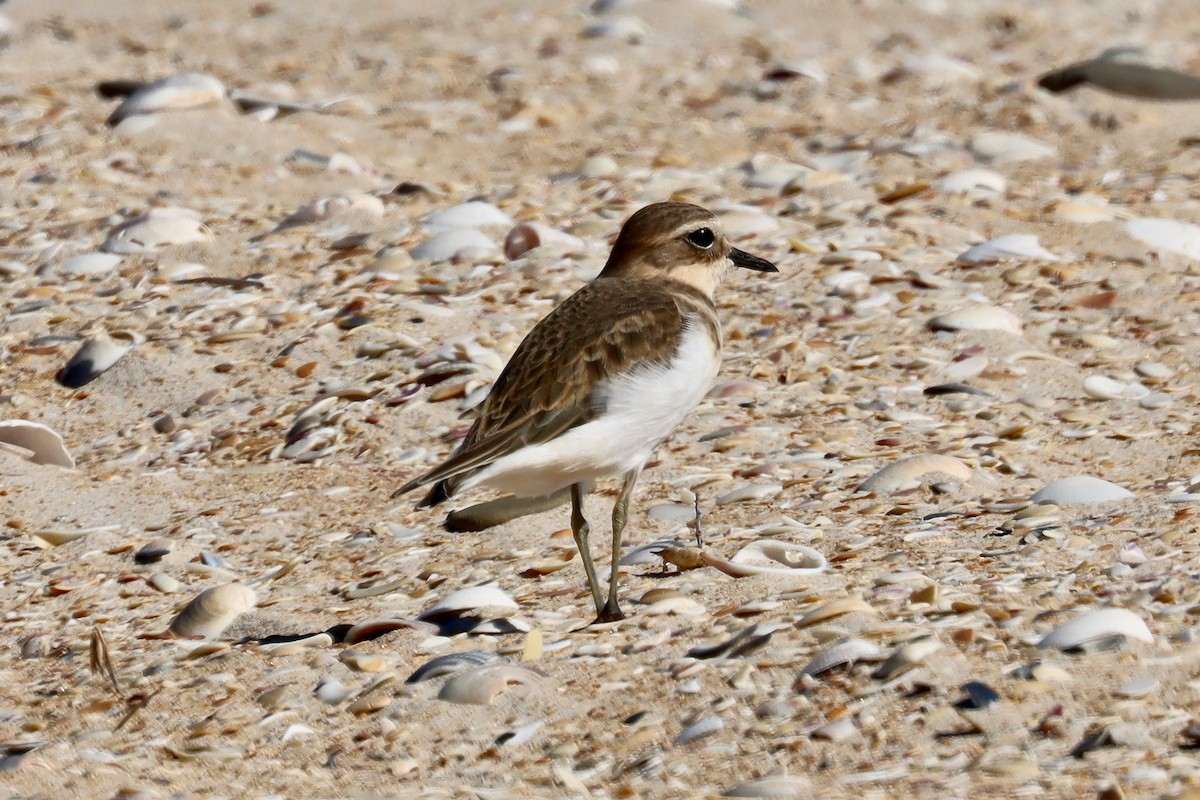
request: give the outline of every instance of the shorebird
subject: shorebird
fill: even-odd
[[[712,296],[730,265],[760,272],[778,272],[774,264],[730,246],[712,212],[687,203],[663,202],[642,208],[625,221],[602,272],[538,323],[520,344],[492,388],[467,436],[445,462],[400,487],[392,497],[432,484],[417,508],[434,506],[479,484],[520,497],[543,497],[569,487],[572,505],[571,529],[582,560],[600,623],[624,618],[617,600],[620,547],[631,498],[641,471],[659,445],[707,393],[719,370],[722,335]],[[612,552],[607,595],[603,593],[589,548],[589,526],[583,514],[584,496],[596,479],[619,475],[623,481],[612,511]]]

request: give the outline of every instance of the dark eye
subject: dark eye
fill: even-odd
[[[702,227],[686,235],[686,240],[692,245],[702,249],[708,249],[715,243],[715,236],[712,230],[706,227]]]

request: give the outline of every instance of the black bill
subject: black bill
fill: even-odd
[[[730,252],[728,257],[736,267],[767,273],[778,273],[777,267],[770,262],[745,252],[736,248],[731,248]]]

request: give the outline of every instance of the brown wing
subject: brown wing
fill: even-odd
[[[639,279],[603,278],[586,285],[539,323],[522,342],[495,383],[472,429],[453,455],[441,465],[401,487],[393,497],[422,485],[437,484],[419,506],[435,505],[451,496],[463,478],[526,445],[545,442],[595,417],[602,409],[595,407],[594,391],[607,377],[627,371],[645,362],[664,361],[677,349],[685,316],[675,296],[656,282]]]

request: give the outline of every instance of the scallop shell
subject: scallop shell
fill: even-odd
[[[141,340],[141,336],[128,332],[118,331],[107,335],[101,334],[86,340],[57,375],[56,379],[62,385],[68,388],[80,388],[96,378],[114,365],[136,344]]]
[[[216,638],[233,623],[237,616],[254,607],[257,599],[253,590],[239,583],[231,583],[210,588],[200,593],[181,610],[169,627],[170,632],[181,637],[202,637],[208,639]]]
[[[992,330],[1018,334],[1022,333],[1022,323],[1012,312],[996,306],[984,305],[978,305],[962,308],[934,318],[927,324],[931,330],[940,331]]]
[[[151,252],[161,247],[203,241],[209,239],[209,233],[196,212],[189,209],[174,207],[153,208],[123,223],[112,230],[100,249],[107,253],[125,254]]]
[[[1127,499],[1133,496],[1132,492],[1108,481],[1090,476],[1074,476],[1051,482],[1038,491],[1030,498],[1030,502],[1040,504],[1066,505],[1076,503],[1087,504],[1111,502]]]
[[[1144,621],[1128,609],[1118,608],[1101,608],[1089,611],[1054,629],[1041,638],[1037,644],[1038,649],[1048,649],[1071,650],[1082,646],[1090,642],[1112,636],[1119,635],[1149,643],[1154,641],[1153,635]]]
[[[928,454],[901,459],[887,466],[870,476],[859,484],[857,491],[886,495],[934,482],[936,477],[943,476],[960,483],[965,483],[973,477],[972,470],[960,460],[951,456],[936,454]]]
[[[212,76],[196,73],[183,73],[142,85],[130,94],[112,113],[105,122],[110,126],[115,126],[131,116],[157,113],[163,111],[193,108],[220,101],[226,96],[223,84]]]
[[[542,682],[542,677],[529,669],[512,665],[492,665],[474,668],[458,674],[448,679],[439,692],[438,699],[459,704],[487,705],[510,685],[532,685]]]
[[[34,463],[54,465],[74,469],[75,462],[59,434],[44,424],[25,420],[2,420],[0,424],[0,443],[7,444],[20,449],[22,455]]]
[[[862,661],[878,661],[883,658],[882,651],[877,645],[862,639],[849,639],[835,644],[820,651],[801,670],[798,677],[815,676],[838,667]]]
[[[756,575],[780,575],[799,578],[822,572],[827,568],[827,560],[820,552],[810,547],[772,539],[765,539],[752,542],[741,549],[728,561],[716,558],[702,552],[701,557],[705,563],[733,577],[744,577]]]

